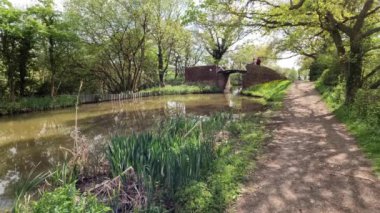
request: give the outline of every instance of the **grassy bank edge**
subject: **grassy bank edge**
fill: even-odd
[[[252,97],[257,98],[259,102],[265,105],[269,105],[276,110],[276,109],[280,109],[282,104],[282,101],[286,93],[287,89],[290,85],[292,82],[288,80],[275,80],[277,81],[266,82],[268,83],[259,84],[252,86],[247,89],[245,89],[240,93],[243,95]]]
[[[244,182],[246,176],[254,170],[256,157],[260,151],[264,141],[269,135],[265,128],[267,117],[260,113],[249,113],[246,115],[238,118],[227,125],[226,129],[229,135],[226,141],[220,144],[217,152],[217,156],[211,168],[205,177],[194,181],[184,187],[176,195],[176,203],[175,207],[177,212],[221,212],[228,208],[238,196]],[[60,191],[69,190],[65,188],[60,187],[53,191],[55,192],[44,194],[42,198],[58,196],[56,201],[55,206],[60,205],[60,200],[66,199],[66,196],[61,197]],[[44,209],[52,207],[43,199],[31,205],[35,207],[40,206],[45,206]],[[89,204],[93,201],[85,205],[94,205],[94,207],[104,209],[99,212],[108,212],[107,208],[101,205],[96,204]],[[287,87],[283,87],[282,96],[277,96],[283,98],[285,91]],[[72,206],[80,205],[75,202],[69,204]],[[92,198],[83,197],[84,201]],[[282,101],[278,97],[275,101]],[[78,194],[74,197],[82,196]]]
[[[281,109],[283,105],[283,101],[287,91],[292,82],[285,79],[285,81],[275,81],[263,84],[256,85],[242,92],[245,95],[253,97],[260,95],[263,102],[269,106],[267,112],[261,113],[253,113],[248,115],[238,122],[229,127],[228,131],[233,135],[230,142],[220,150],[221,154],[217,160],[215,169],[205,181],[201,181],[195,182],[184,190],[179,196],[179,199],[186,208],[179,209],[179,212],[222,212],[233,207],[234,202],[239,195],[247,176],[253,172],[256,164],[256,158],[259,154],[265,141],[270,139],[270,133],[266,128],[266,124],[272,115],[272,111],[277,111]]]
[[[222,92],[217,87],[208,85],[198,84],[184,84],[180,85],[167,85],[164,87],[155,87],[143,90],[140,92],[149,92],[156,93],[160,95],[171,95],[192,94],[214,93]]]
[[[355,108],[343,105],[342,101],[336,89],[340,90],[343,88],[337,88],[329,87],[317,82],[315,85],[316,90],[322,95],[322,98],[326,104],[338,119],[340,121],[345,124],[349,131],[355,138],[359,146],[366,156],[367,158],[371,160],[373,168],[378,177],[380,177],[380,131],[379,133],[380,126],[375,125],[367,120],[368,119],[356,116]]]
[[[75,106],[76,99],[76,95],[61,95],[53,98],[49,96],[43,97],[24,97],[12,102],[3,99],[2,101],[0,98],[0,116],[7,115],[25,113],[52,110],[66,108]],[[147,93],[150,96],[172,95],[189,94],[196,94],[217,93],[221,91],[218,88],[211,86],[199,84],[195,84],[191,85],[183,84],[185,85],[176,85],[174,86],[168,85],[164,87],[154,87],[149,89],[138,91],[144,93],[144,98]]]

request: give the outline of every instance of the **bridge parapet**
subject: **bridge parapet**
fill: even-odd
[[[185,81],[188,83],[200,83],[212,86],[215,86],[221,90],[219,91],[229,92],[230,88],[230,84],[229,75],[235,73],[241,73],[243,76],[243,80],[242,85],[243,89],[247,88],[253,85],[268,82],[270,81],[286,79],[284,76],[269,68],[264,66],[260,66],[253,64],[248,64],[246,67],[247,70],[237,70],[233,69],[229,70],[225,70],[222,68],[215,65],[188,67],[185,70]]]
[[[256,65],[253,63],[251,64],[247,64],[246,67],[247,71],[245,75],[243,75],[243,80],[242,85],[243,89],[249,88],[249,87],[254,85],[268,82],[278,80],[284,80],[287,78],[286,77],[271,69],[267,67],[263,66]]]

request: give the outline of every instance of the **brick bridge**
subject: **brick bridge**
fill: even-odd
[[[260,66],[253,64],[246,64],[246,70],[225,70],[215,65],[201,66],[189,67],[185,69],[185,81],[188,83],[201,83],[209,85],[218,87],[221,91],[228,92],[230,91],[230,82],[229,78],[230,74],[237,73],[241,73],[243,81],[242,82],[242,88],[244,89],[249,87],[253,85],[267,82],[275,80],[281,80],[286,78],[284,76],[269,68],[264,66]]]

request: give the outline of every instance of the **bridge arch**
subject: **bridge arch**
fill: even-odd
[[[244,76],[242,78],[243,80],[242,85],[243,89],[244,89],[256,84],[263,83],[275,80],[287,79],[284,76],[269,68],[264,66],[260,66],[253,64],[247,64],[246,70],[231,69],[227,70],[215,65],[202,66],[188,67],[185,70],[185,82],[190,83],[201,83],[212,86],[215,86],[224,92],[230,92],[230,75],[234,73],[240,73]]]

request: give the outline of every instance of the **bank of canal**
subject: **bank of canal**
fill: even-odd
[[[95,146],[101,144],[114,135],[126,135],[134,131],[140,131],[148,129],[160,119],[175,116],[179,114],[186,114],[200,116],[206,116],[216,112],[232,112],[237,114],[262,110],[263,106],[259,104],[252,98],[227,94],[198,94],[196,95],[177,95],[149,97],[132,100],[99,103],[80,106],[78,121],[80,132]],[[9,116],[0,118],[0,153],[1,157],[0,164],[0,199],[2,203],[11,202],[14,195],[14,186],[34,168],[38,165],[36,172],[47,171],[65,159],[61,147],[72,148],[73,140],[70,135],[74,128],[75,118],[75,111],[71,108],[66,109]]]

